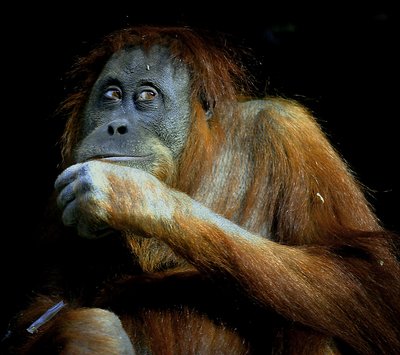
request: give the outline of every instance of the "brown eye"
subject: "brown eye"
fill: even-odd
[[[117,88],[109,88],[104,94],[105,98],[109,99],[110,100],[120,100],[122,99],[122,95],[121,91]]]
[[[137,97],[137,101],[150,101],[154,100],[154,99],[157,95],[158,94],[154,91],[150,90],[145,90],[141,92],[140,92]]]

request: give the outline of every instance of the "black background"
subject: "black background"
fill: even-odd
[[[13,304],[20,296],[23,270],[35,270],[35,255],[31,254],[31,242],[56,176],[59,157],[57,142],[64,123],[53,118],[54,111],[64,97],[64,75],[78,55],[84,54],[108,32],[129,25],[143,24],[186,25],[227,35],[234,46],[252,49],[254,62],[248,63],[257,80],[260,93],[277,94],[299,100],[313,111],[334,145],[348,162],[358,178],[370,191],[368,196],[383,224],[391,230],[400,231],[397,203],[399,194],[398,163],[398,57],[397,53],[399,41],[397,36],[398,18],[393,5],[373,4],[350,8],[346,4],[298,5],[248,2],[239,8],[216,3],[188,4],[184,6],[148,2],[127,4],[114,1],[95,5],[89,10],[83,10],[78,3],[62,2],[50,6],[37,4],[2,10],[2,79],[3,134],[2,145],[2,203],[4,210],[2,214],[2,278],[5,301]]]

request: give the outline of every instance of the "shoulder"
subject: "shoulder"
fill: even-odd
[[[266,97],[261,99],[248,99],[240,100],[237,107],[240,115],[245,117],[247,121],[252,119],[250,118],[265,120],[263,121],[300,120],[313,120],[312,115],[309,109],[295,100],[278,97]]]

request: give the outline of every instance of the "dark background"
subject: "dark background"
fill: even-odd
[[[3,96],[2,183],[3,189],[2,280],[6,311],[2,318],[7,317],[20,297],[24,271],[35,272],[35,258],[31,244],[57,172],[59,157],[57,141],[65,123],[53,117],[54,110],[64,97],[64,75],[78,55],[84,54],[104,35],[113,30],[129,25],[143,24],[186,25],[226,35],[234,46],[251,49],[253,60],[248,63],[257,80],[258,93],[277,94],[299,100],[313,111],[334,145],[348,162],[358,178],[370,191],[368,196],[383,224],[389,229],[400,231],[397,203],[399,194],[398,163],[398,71],[399,59],[397,53],[399,41],[397,36],[399,19],[393,6],[378,3],[351,8],[345,5],[298,5],[249,2],[247,8],[228,8],[216,9],[218,2],[179,6],[149,2],[128,5],[114,0],[83,11],[78,4],[60,2],[52,7],[36,4],[31,7],[2,9],[1,20],[3,24],[12,22],[2,29],[2,59]]]

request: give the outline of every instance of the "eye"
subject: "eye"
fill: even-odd
[[[153,89],[147,89],[143,90],[139,93],[138,93],[136,97],[136,101],[143,102],[149,101],[153,101],[157,96],[157,92]]]
[[[122,93],[120,89],[116,87],[111,87],[106,90],[104,94],[104,97],[109,100],[121,100],[122,98]]]

